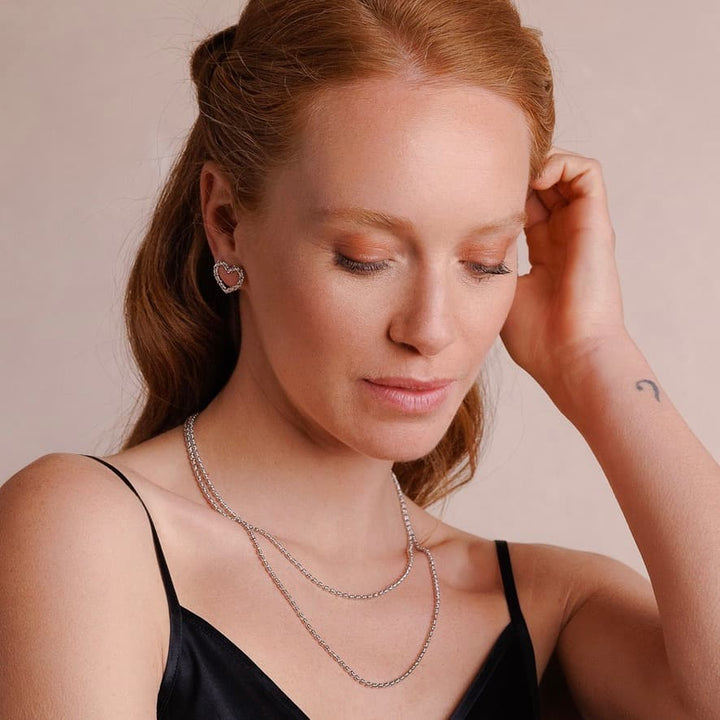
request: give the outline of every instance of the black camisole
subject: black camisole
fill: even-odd
[[[88,455],[109,468],[124,481],[141,502],[148,516],[157,558],[169,605],[170,631],[168,655],[157,699],[157,720],[310,720],[307,716],[249,656],[206,620],[179,604],[157,533],[145,503],[127,478],[116,468],[100,458]],[[540,720],[540,713],[535,661],[532,643],[518,600],[506,540],[494,540],[511,620],[501,632],[482,666],[448,720]]]

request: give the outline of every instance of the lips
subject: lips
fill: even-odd
[[[425,380],[403,377],[383,377],[381,378],[368,378],[368,381],[376,385],[393,388],[398,388],[407,390],[424,391],[429,391],[443,388],[450,384],[454,380],[445,378]]]
[[[423,379],[403,377],[383,377],[364,380],[364,384],[370,397],[376,402],[395,412],[399,412],[405,415],[426,415],[441,407],[450,394],[451,387],[455,381],[450,379]]]

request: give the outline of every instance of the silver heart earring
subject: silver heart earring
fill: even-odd
[[[243,268],[238,266],[230,266],[222,260],[215,263],[213,269],[213,273],[217,283],[224,293],[229,294],[240,289],[245,279],[245,274]],[[234,285],[230,286],[223,281],[219,274],[219,269],[222,268],[227,273],[237,273],[238,279]]]

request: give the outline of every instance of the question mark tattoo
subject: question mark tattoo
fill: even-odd
[[[653,389],[656,401],[660,402],[660,395],[658,387],[656,383],[651,380],[646,379],[636,382],[636,389],[641,392],[644,391],[644,384],[648,384]]]

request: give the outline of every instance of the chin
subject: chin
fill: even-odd
[[[377,435],[373,437],[364,437],[355,447],[365,455],[381,460],[389,460],[395,462],[411,462],[424,457],[433,451],[444,437],[447,427],[443,427],[440,431],[431,432],[430,429],[421,429],[417,427],[390,428],[386,427],[380,429]]]
[[[434,406],[425,407],[419,402],[400,402],[394,397],[373,397],[369,403],[366,395],[361,395],[356,410],[343,418],[344,431],[345,437],[356,450],[369,457],[398,462],[411,462],[424,457],[433,451],[442,440],[456,417],[470,386],[464,388],[465,382],[456,382],[449,393],[444,398],[435,399]],[[354,418],[350,428],[347,423],[350,417]]]

